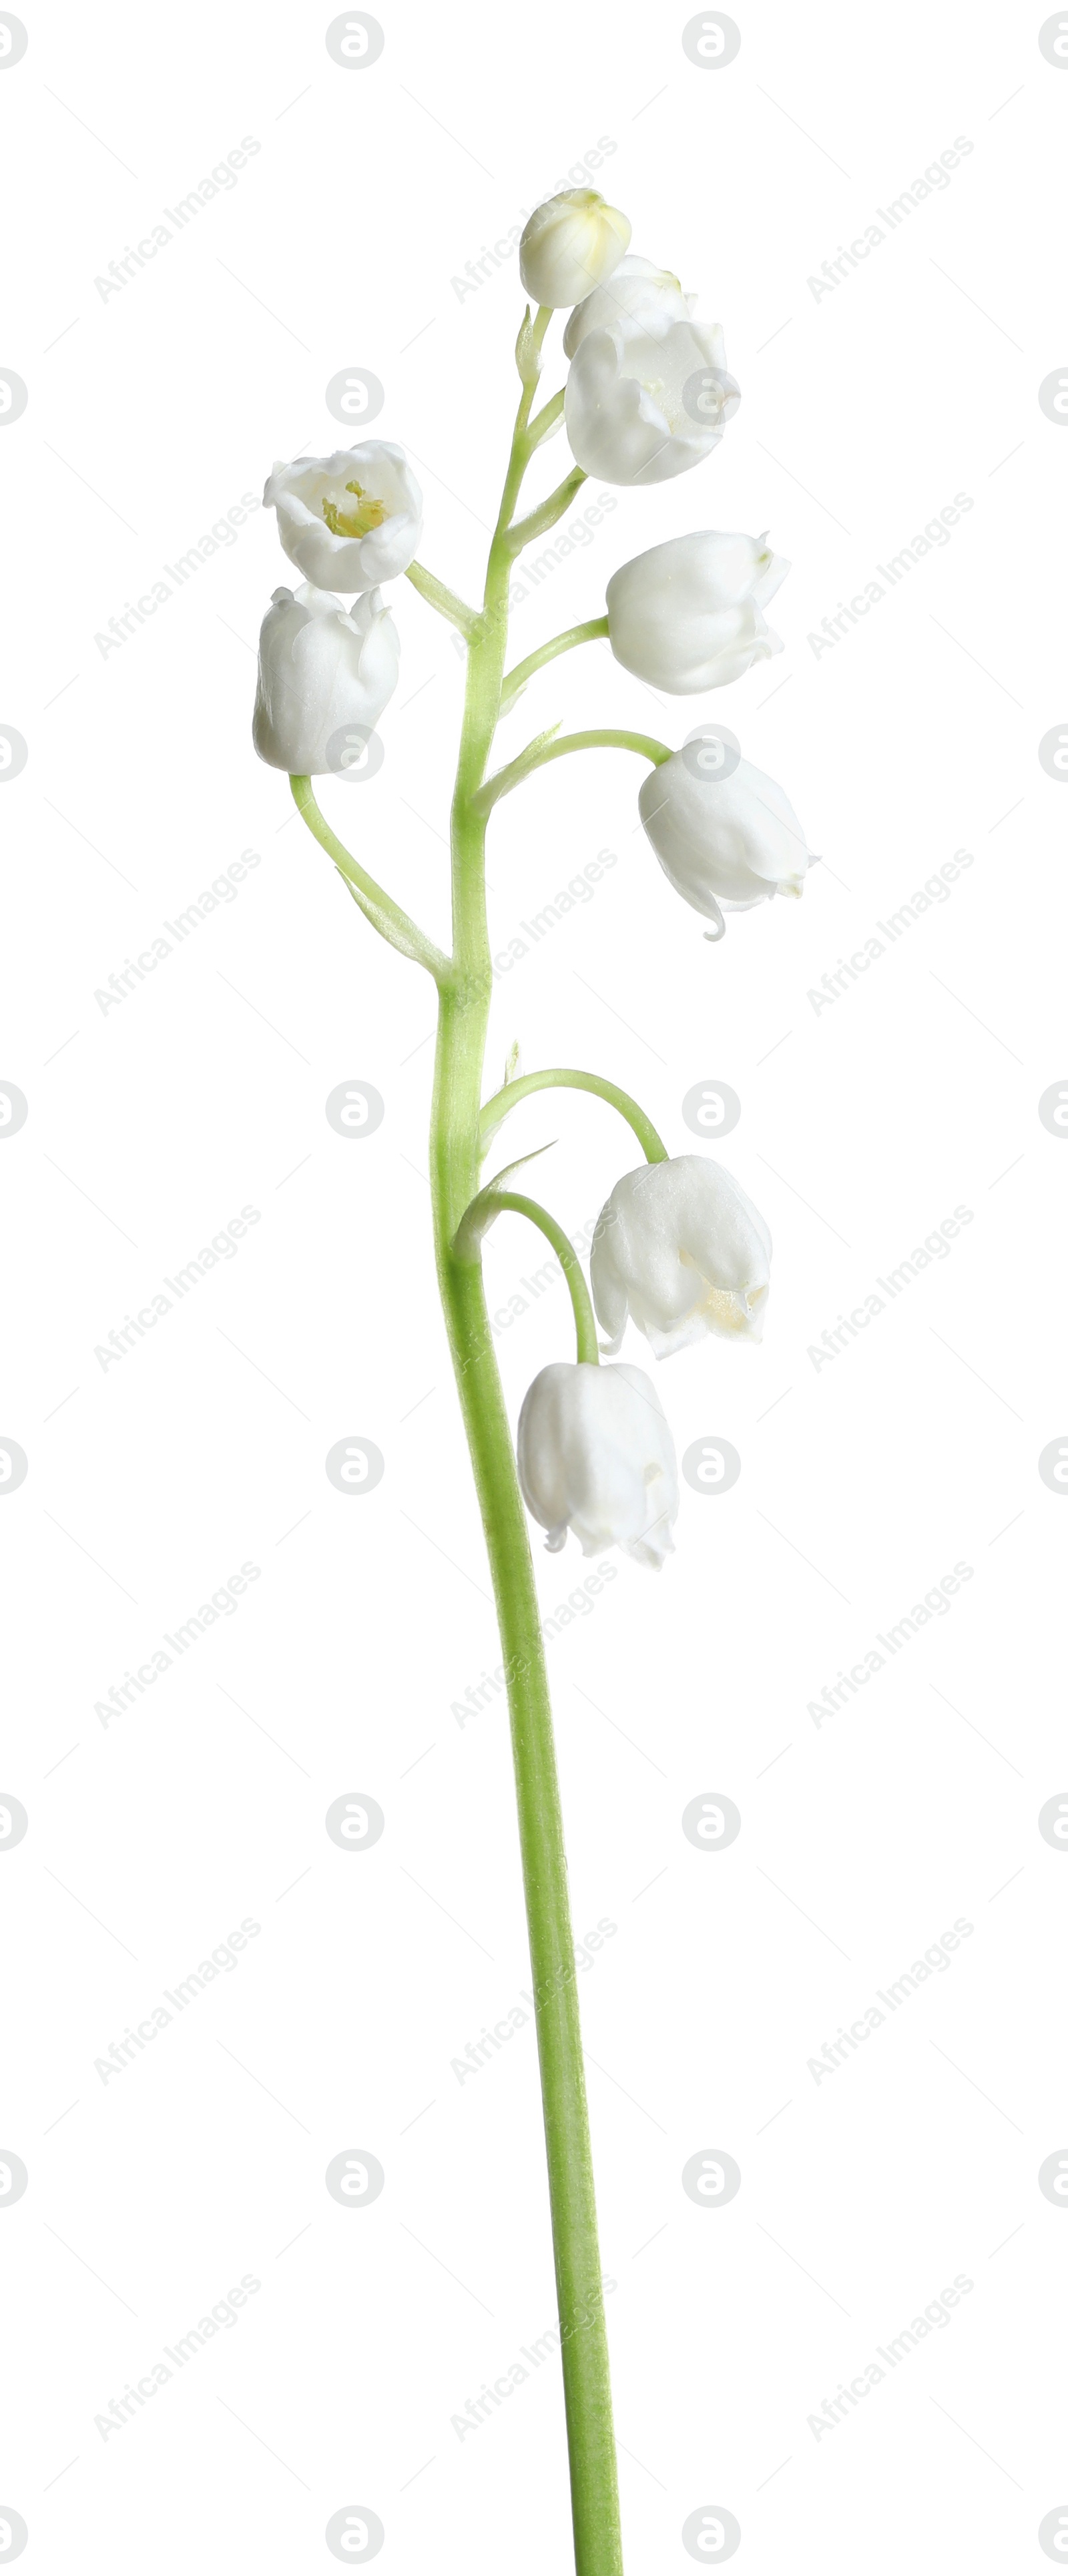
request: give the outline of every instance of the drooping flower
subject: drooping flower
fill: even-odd
[[[724,767],[721,732],[712,724],[698,728],[688,742],[642,781],[638,807],[647,836],[669,881],[686,902],[717,925],[715,936],[723,935],[723,913],[747,909],[778,894],[800,897],[813,859],[801,826],[782,788],[743,757]]]
[[[669,479],[701,461],[719,441],[741,398],[738,386],[726,371],[723,328],[679,319],[663,330],[638,319],[587,331],[572,358],[565,393],[565,427],[576,462],[589,474],[620,485],[652,484]]]
[[[358,593],[405,572],[417,554],[422,532],[422,495],[402,448],[388,441],[371,440],[331,456],[276,464],[264,490],[264,506],[276,508],[281,546],[308,580],[322,588]]]
[[[253,733],[254,747],[264,761],[293,775],[341,774],[338,761],[328,756],[330,746],[348,727],[366,738],[395,690],[399,664],[399,645],[395,624],[377,589],[363,594],[349,609],[333,594],[304,583],[295,594],[284,587],[276,590],[261,628]]]
[[[678,1480],[673,1440],[656,1391],[646,1374],[632,1366],[557,1362],[542,1369],[524,1399],[518,1424],[517,1451],[520,1482],[529,1510],[548,1533],[547,1546],[554,1553],[563,1547],[570,1527],[588,1556],[615,1544],[638,1561],[658,1569],[673,1544],[671,1533],[678,1507]]]
[[[520,273],[524,289],[535,305],[559,308],[577,304],[611,274],[627,251],[631,230],[628,217],[609,205],[597,190],[577,188],[557,194],[534,209],[522,233],[519,248]]]
[[[763,611],[790,569],[786,560],[775,555],[764,538],[704,531],[669,539],[622,566],[608,581],[606,597],[611,649],[620,663],[656,689],[681,695],[723,685],[741,676],[754,664],[782,650],[781,640],[767,625]]]
[[[766,1224],[730,1171],[703,1155],[685,1155],[642,1166],[619,1179],[599,1217],[591,1252],[591,1283],[596,1311],[613,1352],[619,1348],[628,1317],[645,1334],[657,1358],[665,1358],[710,1334],[760,1340],[768,1294],[771,1239]]]

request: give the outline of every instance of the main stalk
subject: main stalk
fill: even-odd
[[[454,1249],[456,1227],[479,1187],[479,1119],[492,975],[485,907],[484,856],[485,820],[475,807],[500,713],[512,555],[508,533],[532,444],[528,431],[533,379],[521,401],[496,532],[490,548],[482,618],[469,646],[466,699],[452,812],[453,973],[441,983],[430,1142],[430,1172],[439,1285],[489,1559],[506,1675],[544,2119],[570,2471],[576,2576],[623,2576],[609,2368],[570,1906],[550,1700],[530,1543],[478,1259],[460,1259]],[[546,312],[534,327],[537,343],[549,318]]]

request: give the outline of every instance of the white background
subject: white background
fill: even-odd
[[[346,366],[372,370],[387,394],[375,432],[409,444],[426,494],[425,562],[475,596],[514,406],[515,258],[461,298],[451,282],[607,137],[600,184],[724,330],[743,405],[704,467],[619,506],[515,614],[515,655],[601,606],[615,564],[688,526],[770,531],[794,568],[771,613],[787,652],[714,700],[657,703],[598,646],[539,676],[501,738],[507,755],[554,717],[683,735],[714,706],[788,792],[822,858],[803,899],[734,919],[718,949],[671,892],[637,826],[638,763],[614,753],[552,767],[500,810],[489,839],[500,944],[605,846],[618,866],[498,983],[489,1064],[590,1063],[635,1091],[680,1152],[684,1093],[718,1078],[743,1102],[722,1154],[769,1219],[777,1247],[763,1348],[707,1343],[656,1372],[678,1447],[721,1434],[744,1462],[730,1494],[685,1496],[663,1576],[630,1566],[550,1642],[576,1929],[617,1926],[581,1980],[630,2576],[685,2568],[684,2517],[729,2506],[752,2571],[1041,2567],[1039,2519],[1068,2498],[1060,2318],[1068,2220],[1037,2188],[1038,2165],[1068,2140],[1062,2030],[1065,1858],[1038,1834],[1038,1808],[1067,1787],[1057,1603],[1066,1514],[1036,1460],[1068,1426],[1063,1360],[1062,1149],[1036,1104],[1067,1072],[1062,792],[1036,747],[1064,719],[1063,578],[1050,543],[1065,445],[1037,390],[1067,360],[1055,189],[1068,81],[1038,50],[1039,13],[987,7],[740,7],[741,53],[718,73],[686,59],[683,10],[388,6],[381,60],[352,74],[325,51],[326,10],[193,4],[177,20],[130,8],[32,10],[26,56],[0,77],[6,200],[4,363],[30,390],[0,441],[7,556],[0,712],[30,747],[4,794],[3,1063],[30,1114],[0,1145],[6,1307],[0,1429],[30,1460],[0,1508],[5,1583],[3,1788],[29,1811],[27,1836],[0,1856],[5,2012],[0,2139],[29,2169],[28,2190],[0,2215],[6,2289],[0,2495],[30,2526],[27,2567],[328,2569],[327,2517],[362,2502],[385,2524],[383,2567],[563,2571],[570,2563],[560,2378],[545,2365],[462,2440],[451,2420],[551,2325],[554,2304],[532,2028],[461,2084],[452,2065],[528,1984],[504,1702],[452,1713],[500,1652],[433,1282],[425,1179],[432,988],[367,929],[249,742],[257,624],[287,565],[260,513],[106,656],[94,639],[283,458],[340,442],[323,389]],[[440,939],[447,933],[445,819],[462,678],[450,631],[399,582],[403,669],[375,782],[323,792],[337,827]],[[538,1185],[570,1230],[592,1219],[634,1146],[601,1103],[560,1094],[515,1115],[510,1152],[557,1138]],[[262,1928],[238,1962],[108,2083],[93,2064],[248,1915]],[[106,1370],[95,1350],[246,1204],[261,1216],[235,1253]],[[145,982],[105,1013],[96,991],[248,847],[262,864]],[[93,2420],[248,2273],[262,2285],[229,2326],[107,2440]],[[95,1706],[247,1560],[260,1574],[238,1605],[107,1726]],[[961,1916],[975,1928],[931,1979],[821,2083],[807,2063]],[[509,1319],[498,1347],[513,1416],[536,1369],[571,1347],[560,1285]],[[864,1331],[818,1368],[811,1349],[960,1204],[973,1221]],[[810,993],[959,848],[974,864],[855,982],[818,1010]],[[829,651],[807,639],[961,491],[973,508]],[[808,1706],[960,1562],[971,1579],[822,1726]],[[259,153],[117,293],[93,283],[248,135]],[[821,2439],[807,2422],[959,2274],[974,2288]],[[831,293],[807,283],[962,135],[974,148]],[[358,2145],[386,2170],[375,2206],[345,2210],[324,2189],[327,2160]],[[386,1475],[360,1500],[326,1481],[325,1451],[349,1433],[378,1443]],[[742,2189],[718,2212],[684,2196],[683,2161],[714,2145],[738,2160]],[[679,1825],[689,1799],[719,1790],[742,1810],[730,1851],[697,1851]],[[513,1222],[487,1248],[491,1301],[504,1312],[540,1254]],[[385,1810],[376,1847],[346,1854],[324,1832],[326,1806],[352,1790]],[[342,1140],[323,1102],[346,1079],[372,1082],[387,1106],[374,1136]],[[585,1572],[575,1546],[536,1563],[547,1617]]]

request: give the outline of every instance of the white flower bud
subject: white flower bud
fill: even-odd
[[[611,650],[623,665],[655,689],[680,694],[699,692],[738,679],[754,664],[782,650],[781,640],[767,625],[762,612],[790,569],[785,559],[776,557],[763,538],[704,531],[669,539],[622,566],[609,580],[606,596]]]
[[[646,1165],[620,1178],[599,1217],[591,1253],[591,1283],[596,1311],[613,1351],[619,1349],[628,1316],[646,1336],[657,1358],[664,1358],[701,1339],[705,1333],[760,1340],[768,1292],[771,1238],[764,1220],[727,1169],[702,1155],[686,1155]]]
[[[339,598],[305,583],[295,594],[283,587],[276,591],[261,628],[253,733],[255,749],[264,761],[293,775],[315,776],[328,773],[327,747],[333,736],[349,726],[370,733],[397,685],[400,647],[394,622],[377,589],[363,595],[348,610]]]
[[[564,1546],[568,1529],[573,1529],[587,1557],[615,1544],[638,1561],[657,1569],[673,1546],[671,1533],[678,1507],[678,1484],[674,1445],[656,1390],[644,1373],[632,1366],[560,1362],[544,1367],[528,1390],[520,1413],[517,1440],[519,1478],[528,1509],[548,1532],[547,1547],[554,1553]]]
[[[778,894],[800,897],[809,865],[814,863],[801,826],[782,788],[744,758],[720,775],[721,741],[716,726],[699,727],[686,745],[645,777],[639,792],[639,811],[647,835],[670,884],[694,909],[722,925],[721,912],[747,909]],[[708,745],[709,766],[702,768],[701,744]]]
[[[524,289],[535,305],[559,308],[576,305],[605,280],[618,265],[629,244],[631,228],[627,217],[609,205],[594,189],[572,189],[548,199],[535,209],[524,228],[519,247],[520,273]]]

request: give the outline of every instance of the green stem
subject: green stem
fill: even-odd
[[[569,1068],[550,1068],[531,1073],[508,1083],[484,1105],[480,1120],[480,1141],[482,1154],[486,1152],[497,1128],[519,1101],[544,1088],[567,1087],[597,1094],[617,1110],[631,1127],[650,1163],[668,1159],[668,1151],[652,1122],[634,1099],[619,1087],[603,1077]]]
[[[406,576],[421,596],[441,614],[451,621],[470,640],[478,626],[478,612],[472,609],[449,588],[417,561],[413,561],[407,568]]]
[[[506,711],[510,702],[536,671],[560,655],[586,642],[608,637],[610,623],[606,614],[591,619],[562,632],[529,655],[506,674],[502,686],[502,712]]]
[[[451,972],[450,961],[348,852],[319,810],[309,776],[291,775],[290,784],[294,800],[307,826],[334,863],[357,904],[371,923],[398,951],[423,965],[442,989]]]
[[[511,762],[488,779],[478,792],[478,810],[486,817],[497,802],[536,769],[553,760],[571,753],[598,747],[618,748],[632,751],[659,766],[672,756],[670,748],[652,737],[625,730],[598,728],[549,740],[539,737]]]
[[[485,816],[477,802],[500,711],[512,554],[508,531],[531,450],[527,427],[534,384],[532,369],[520,402],[499,516],[489,555],[482,620],[468,655],[467,686],[451,821],[454,953],[452,978],[441,986],[430,1143],[430,1172],[440,1293],[486,1541],[507,1678],[516,1796],[540,2066],[569,2455],[576,2576],[623,2576],[609,2370],[577,1991],[577,1978],[549,1691],[529,1535],[486,1305],[480,1263],[462,1259],[454,1244],[457,1230],[478,1187],[480,1098],[492,979],[484,889]],[[538,343],[550,316],[539,313],[533,332]]]
[[[459,1259],[478,1262],[481,1239],[499,1213],[511,1212],[525,1217],[541,1230],[559,1259],[570,1295],[576,1330],[576,1360],[599,1365],[600,1353],[592,1303],[579,1257],[561,1224],[537,1202],[522,1194],[501,1190],[492,1182],[476,1196],[467,1210],[455,1237],[455,1250]]]

